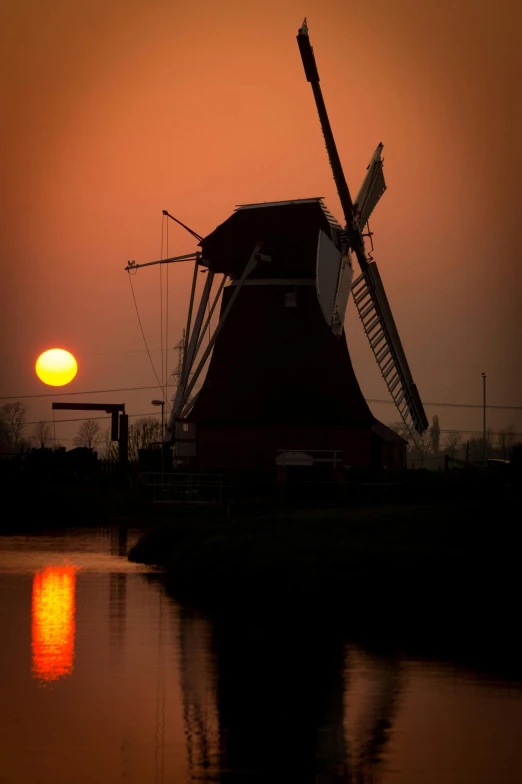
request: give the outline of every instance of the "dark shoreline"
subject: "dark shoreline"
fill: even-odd
[[[366,509],[295,510],[286,516],[222,521],[177,521],[146,532],[129,554],[130,560],[163,566],[165,588],[176,600],[222,623],[247,626],[253,617],[260,627],[285,626],[289,621],[309,627],[312,634],[337,627],[346,638],[366,648],[385,653],[445,661],[514,682],[522,680],[522,646],[518,629],[521,592],[520,562],[521,528],[509,505],[466,503]]]

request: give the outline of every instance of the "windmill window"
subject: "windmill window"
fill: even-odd
[[[296,296],[296,291],[295,286],[287,286],[285,290],[285,307],[297,307]]]
[[[189,425],[186,423],[184,423],[182,428],[184,433],[189,431]]]

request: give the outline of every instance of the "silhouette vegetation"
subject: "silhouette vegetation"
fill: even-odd
[[[34,447],[39,448],[48,448],[52,446],[54,441],[52,425],[48,422],[41,420],[34,426],[31,437],[31,442]]]
[[[95,449],[102,440],[101,428],[99,422],[93,419],[87,419],[80,423],[76,435],[73,440],[74,447],[84,447],[90,449]]]
[[[17,451],[28,443],[24,439],[24,432],[26,427],[27,417],[27,407],[20,401],[6,402],[2,407],[0,413],[0,440],[3,446],[7,450],[11,449]]]

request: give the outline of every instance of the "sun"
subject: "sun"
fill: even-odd
[[[57,386],[62,386],[68,384],[73,380],[77,373],[78,366],[75,357],[69,352],[63,349],[54,348],[45,351],[38,357],[35,367],[36,373],[40,380],[48,385]]]

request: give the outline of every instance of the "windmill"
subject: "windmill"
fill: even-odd
[[[343,324],[350,291],[383,377],[409,431],[423,432],[428,424],[375,263],[365,250],[365,225],[385,189],[380,145],[376,148],[355,204],[351,199],[327,115],[305,19],[297,37],[307,80],[311,82],[331,166],[344,215],[343,229],[320,198],[238,205],[232,215],[204,238],[189,229],[201,248],[195,253],[142,265],[130,263],[127,270],[158,263],[195,261],[179,381],[163,441],[174,444],[174,455],[200,470],[266,470],[278,466],[329,464],[335,469],[345,466],[404,466],[405,441],[376,420],[365,401],[352,368]],[[219,320],[208,342],[203,340],[219,301]],[[198,304],[195,295],[199,274],[206,276]],[[353,255],[362,273],[353,281]],[[205,378],[196,394],[193,388]]]

